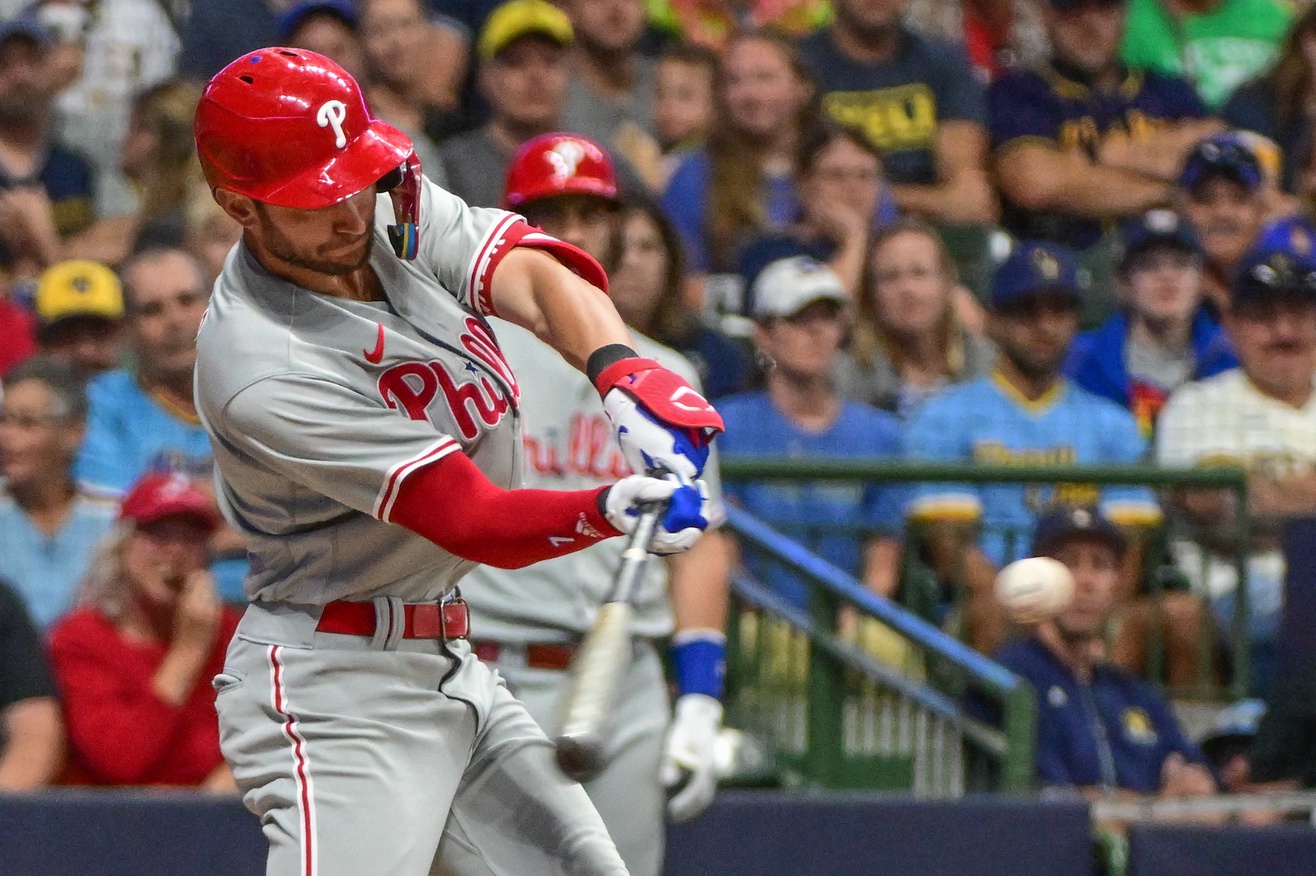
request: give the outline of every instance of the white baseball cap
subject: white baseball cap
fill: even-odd
[[[832,301],[844,308],[850,301],[840,280],[828,266],[810,257],[801,255],[778,260],[767,265],[759,274],[752,286],[754,319],[761,321],[773,318],[793,316],[815,301]]]

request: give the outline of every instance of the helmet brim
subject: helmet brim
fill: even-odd
[[[259,201],[276,206],[307,210],[319,209],[339,203],[376,184],[378,180],[407,161],[414,151],[414,146],[407,135],[387,123],[376,119],[326,164],[308,169],[293,178],[279,181],[265,189],[254,187],[243,193]]]

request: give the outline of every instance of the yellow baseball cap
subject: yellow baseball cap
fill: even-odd
[[[101,263],[88,260],[73,260],[55,264],[41,274],[35,295],[35,309],[40,320],[45,326],[67,317],[90,316],[114,320],[121,319],[125,310],[121,283],[113,271]]]
[[[510,0],[495,9],[488,18],[479,38],[477,48],[480,58],[491,59],[516,40],[529,35],[537,35],[545,37],[561,46],[569,45],[574,40],[574,32],[568,16],[561,10],[546,0]]]

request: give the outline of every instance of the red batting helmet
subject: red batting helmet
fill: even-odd
[[[534,137],[520,146],[511,163],[505,183],[504,208],[515,209],[533,200],[567,194],[588,194],[614,201],[618,198],[618,186],[613,164],[606,151],[594,141],[580,135],[567,133],[552,133]]]
[[[233,61],[209,81],[196,112],[194,130],[198,155],[208,183],[272,205],[301,209],[317,209],[338,203],[388,178],[399,225],[390,227],[390,238],[402,258],[414,257],[420,186],[420,169],[409,137],[371,115],[359,85],[336,62],[304,49],[273,47],[252,52]]]

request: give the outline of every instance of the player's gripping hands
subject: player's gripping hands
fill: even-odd
[[[680,376],[664,368],[654,360],[642,358],[625,345],[611,345],[598,350],[589,357],[587,371],[603,399],[604,408],[616,432],[623,455],[634,471],[667,470],[686,483],[694,482],[703,472],[712,438],[724,430],[722,418],[703,396]]]
[[[683,552],[691,547],[707,527],[709,500],[704,482],[682,483],[673,477],[662,479],[641,475],[631,475],[612,485],[601,496],[600,504],[609,523],[625,535],[630,535],[634,530],[645,505],[665,504],[649,552],[661,555]]]

